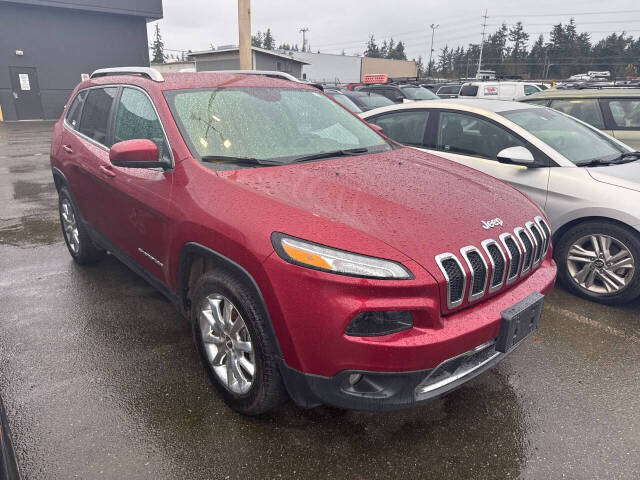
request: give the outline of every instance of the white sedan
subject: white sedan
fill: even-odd
[[[630,301],[640,296],[640,163],[640,153],[583,122],[548,108],[508,101],[469,99],[416,102],[380,108],[359,114],[366,121],[380,127],[385,135],[399,142],[463,164],[503,180],[525,193],[544,209],[551,223],[560,279],[575,293],[602,303],[616,303]]]

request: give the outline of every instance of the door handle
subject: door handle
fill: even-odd
[[[73,153],[73,149],[68,145],[63,145],[63,149],[65,152],[70,154]]]
[[[115,177],[116,175],[114,171],[110,168],[105,166],[100,166],[99,168],[104,175],[110,177]]]

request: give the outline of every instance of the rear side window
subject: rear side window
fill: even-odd
[[[416,110],[414,111],[397,112],[378,116],[374,119],[369,121],[383,128],[383,134],[396,141],[405,145],[424,146],[424,138],[429,112],[424,110]]]
[[[610,100],[609,105],[615,125],[621,128],[640,128],[640,99],[620,99],[618,100]]]
[[[478,92],[478,86],[470,85],[463,85],[461,89],[459,94],[461,95],[459,96],[477,96]]]
[[[114,99],[117,93],[117,87],[108,87],[104,88],[96,88],[89,90],[88,96],[84,103],[79,131],[88,137],[106,146],[109,146],[107,136],[109,119]]]
[[[596,99],[558,99],[551,102],[550,107],[561,112],[579,119],[597,128],[602,129],[604,128],[604,123],[598,100]]]
[[[145,93],[139,90],[131,88],[124,88],[120,100],[116,116],[114,131],[114,143],[134,139],[147,139],[152,141],[158,146],[160,158],[168,158],[170,155],[162,126],[151,101]]]
[[[77,130],[80,122],[80,117],[82,112],[82,108],[84,101],[86,97],[87,91],[80,91],[76,96],[70,106],[67,112],[66,119],[67,123],[75,130]]]

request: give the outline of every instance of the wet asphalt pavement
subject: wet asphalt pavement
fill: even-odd
[[[246,478],[411,478],[636,479],[640,477],[640,301],[623,307],[605,307],[573,297],[559,288],[548,298],[541,330],[500,365],[447,397],[413,410],[381,414],[345,412],[326,407],[304,410],[289,404],[262,418],[245,418],[229,410],[211,389],[193,345],[188,324],[161,295],[112,257],[91,268],[75,266],[62,240],[57,215],[57,197],[50,172],[48,155],[51,123],[0,124],[0,392],[5,404],[20,469],[24,479],[101,478],[205,479]]]

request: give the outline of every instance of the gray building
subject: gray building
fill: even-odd
[[[87,74],[98,68],[118,66],[149,66],[149,58],[146,22],[162,18],[162,0],[24,0],[0,0],[0,106],[5,120],[52,119],[59,117],[70,94],[81,78],[82,74]]]
[[[302,78],[302,68],[307,62],[301,59],[296,59],[289,55],[256,47],[252,47],[252,66],[253,70],[259,70],[280,71],[288,73],[297,78]],[[195,61],[196,71],[238,70],[240,68],[239,63],[239,50],[237,46],[228,46],[209,51],[195,52],[189,54],[189,59]]]

